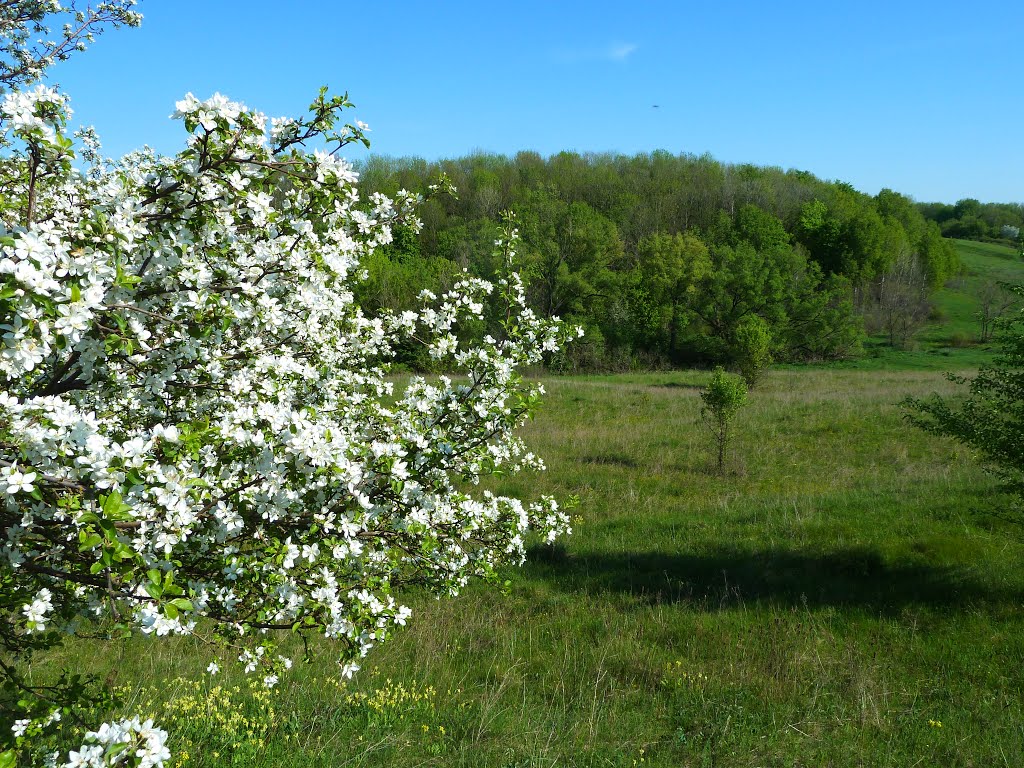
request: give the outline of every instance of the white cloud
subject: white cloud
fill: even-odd
[[[630,43],[620,43],[609,46],[606,52],[607,58],[617,61],[621,61],[626,59],[637,50],[638,45]]]
[[[625,61],[640,47],[632,43],[615,42],[600,48],[574,49],[564,49],[556,53],[557,57],[567,61],[613,61],[618,62]]]

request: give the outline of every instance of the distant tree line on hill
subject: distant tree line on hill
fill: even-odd
[[[919,203],[918,208],[927,219],[938,224],[944,236],[948,237],[988,242],[995,242],[1020,247],[1024,230],[1024,203],[982,203],[974,198],[963,199],[952,205],[941,203]]]
[[[360,300],[367,310],[410,308],[421,289],[443,290],[465,269],[489,279],[501,267],[492,258],[499,211],[512,208],[518,216],[531,305],[540,315],[565,317],[585,327],[585,339],[552,365],[571,370],[722,364],[740,368],[753,355],[783,361],[830,359],[857,354],[864,329],[885,332],[900,344],[921,319],[928,295],[961,269],[952,245],[911,199],[886,189],[873,198],[844,183],[823,181],[806,172],[720,163],[709,157],[656,152],[631,156],[563,152],[548,158],[524,151],[512,158],[484,153],[435,163],[416,158],[370,157],[360,168],[364,191],[424,190],[442,171],[454,182],[459,196],[429,201],[421,210],[424,226],[420,236],[401,231],[365,265],[369,276],[362,286]],[[429,367],[429,361],[409,358],[408,365]]]

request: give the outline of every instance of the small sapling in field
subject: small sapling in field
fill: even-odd
[[[711,429],[717,451],[717,466],[719,473],[723,472],[725,457],[731,433],[731,423],[740,407],[746,404],[747,388],[745,381],[739,376],[727,373],[720,367],[715,367],[711,381],[700,394],[703,404],[701,410],[702,419]]]

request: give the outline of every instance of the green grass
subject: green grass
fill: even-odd
[[[187,766],[453,766],[509,768],[576,766],[1016,766],[1024,763],[1024,531],[992,513],[1002,502],[991,481],[960,446],[910,428],[896,405],[904,396],[957,392],[939,371],[974,368],[992,358],[987,345],[950,346],[953,335],[977,336],[975,292],[986,279],[1024,280],[1024,265],[1009,248],[959,241],[967,274],[936,297],[937,320],[919,333],[911,351],[894,350],[874,339],[861,360],[825,366],[775,368],[741,411],[727,476],[713,472],[710,436],[700,422],[698,393],[710,373],[680,372],[550,379],[548,399],[526,436],[550,465],[547,473],[504,480],[497,489],[528,498],[543,492],[582,498],[575,534],[555,547],[535,547],[506,595],[475,585],[453,600],[408,595],[415,614],[409,629],[373,653],[356,680],[340,686],[327,643],[314,647],[318,663],[297,666],[272,698],[251,696],[229,662],[220,678],[203,676],[212,651],[190,640],[77,642],[36,662],[34,673],[43,679],[62,666],[93,672],[125,691],[125,710],[157,715],[172,731],[177,764]]]
[[[998,500],[989,481],[960,447],[908,427],[895,404],[901,397],[954,389],[940,374],[914,371],[771,371],[739,416],[729,475],[714,474],[709,437],[700,422],[698,391],[709,374],[690,372],[548,380],[547,404],[527,430],[528,439],[548,460],[549,472],[504,480],[501,491],[528,496],[543,492],[582,497],[575,534],[554,548],[535,548],[506,596],[476,585],[454,600],[409,596],[416,613],[408,630],[372,654],[367,668],[344,689],[333,683],[328,645],[318,646],[323,663],[294,670],[276,701],[207,693],[213,682],[175,683],[179,676],[201,678],[211,652],[187,640],[73,644],[39,670],[42,674],[63,662],[92,671],[133,692],[127,705],[165,715],[190,766],[832,766],[1015,766],[1024,763],[1024,576],[1022,531],[981,510]]]

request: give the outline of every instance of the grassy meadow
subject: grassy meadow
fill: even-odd
[[[993,513],[1001,501],[991,481],[959,445],[918,431],[904,421],[898,402],[905,396],[958,390],[940,371],[974,366],[992,352],[983,348],[942,346],[972,322],[971,285],[1004,267],[1010,277],[1022,267],[988,245],[960,246],[969,270],[960,285],[940,294],[938,320],[920,333],[917,350],[876,356],[843,366],[772,369],[741,411],[726,475],[713,470],[710,437],[699,416],[699,390],[710,376],[702,371],[547,379],[548,397],[525,436],[548,463],[548,472],[505,479],[495,485],[505,494],[580,496],[574,535],[552,547],[533,547],[524,569],[510,570],[507,593],[475,585],[453,600],[409,595],[415,614],[406,631],[372,654],[353,682],[338,683],[326,643],[311,650],[320,662],[296,667],[275,693],[250,696],[229,663],[215,679],[202,673],[214,656],[191,640],[78,642],[35,663],[41,678],[62,664],[96,673],[122,689],[126,710],[152,713],[170,727],[177,766],[491,766],[498,768],[562,766],[1020,766],[1024,757],[1024,531]]]

